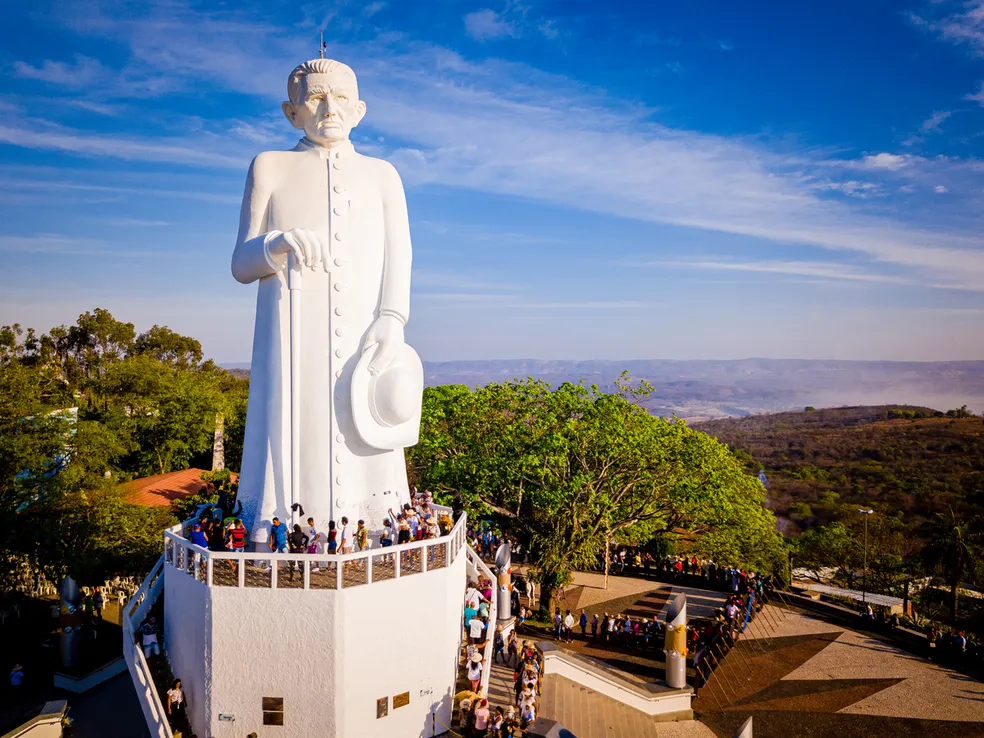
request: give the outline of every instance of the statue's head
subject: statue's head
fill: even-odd
[[[350,67],[340,62],[328,59],[315,59],[297,66],[288,77],[288,100],[282,104],[283,112],[294,127],[304,131],[308,138],[317,143],[327,145],[348,139],[352,129],[357,126],[365,114],[366,104],[358,98],[358,88],[356,76]]]

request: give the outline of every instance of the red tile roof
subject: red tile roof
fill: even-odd
[[[151,507],[169,507],[176,502],[199,492],[210,484],[201,479],[201,474],[207,470],[193,468],[134,480],[123,485],[127,501],[133,504]]]

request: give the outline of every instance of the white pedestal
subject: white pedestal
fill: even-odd
[[[450,721],[461,632],[462,597],[465,585],[465,552],[459,550],[449,566],[342,589],[297,589],[207,585],[208,576],[198,577],[165,563],[165,645],[174,674],[182,680],[189,698],[190,718],[198,735],[216,738],[242,738],[251,732],[294,738],[384,738],[438,735]],[[264,726],[264,697],[283,701],[283,727]],[[229,567],[229,562],[213,558],[212,567]]]

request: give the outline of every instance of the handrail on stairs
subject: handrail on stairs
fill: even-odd
[[[495,590],[496,577],[470,545],[466,544],[465,549],[469,562],[493,584],[493,596],[490,601],[489,614],[489,627],[492,631],[487,633],[485,651],[483,655],[483,669],[480,690],[484,695],[488,695],[488,688],[492,667],[492,662],[495,628],[497,621],[497,600]]]
[[[162,555],[135,594],[128,602],[123,612],[122,620],[123,640],[123,653],[150,735],[154,738],[174,738],[151,671],[141,648],[136,642],[136,631],[163,590],[164,582],[163,572],[164,556]]]

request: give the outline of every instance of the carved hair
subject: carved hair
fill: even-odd
[[[301,79],[305,76],[311,74],[317,74],[334,75],[346,78],[357,89],[357,80],[354,71],[346,64],[330,59],[314,59],[298,65],[290,74],[288,78],[288,99],[295,104],[299,104],[303,101],[297,99],[300,92]]]

